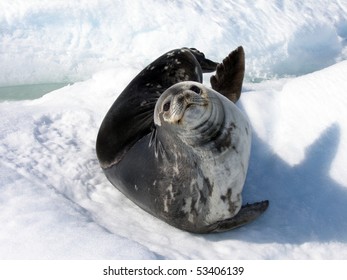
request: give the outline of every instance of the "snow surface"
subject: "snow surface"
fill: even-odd
[[[5,259],[347,259],[347,22],[347,1],[206,1],[202,4],[198,1],[86,1],[32,0],[28,1],[0,0],[0,86],[41,83],[77,82],[32,101],[5,101],[0,103],[0,258]],[[253,223],[241,228],[221,234],[195,235],[175,229],[141,210],[114,188],[103,175],[95,155],[95,139],[100,124],[106,112],[118,95],[133,77],[149,63],[163,53],[176,47],[189,46],[198,48],[210,58],[219,61],[238,45],[243,45],[246,53],[246,80],[239,106],[249,117],[254,129],[250,165],[244,191],[244,202],[270,199],[270,207],[264,215]]]

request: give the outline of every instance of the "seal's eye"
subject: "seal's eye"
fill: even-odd
[[[197,86],[193,85],[190,89],[190,90],[196,92],[194,93],[200,94],[201,92],[200,88]]]
[[[169,111],[171,103],[170,102],[169,100],[168,102],[166,102],[163,106],[163,111],[167,112],[168,111]]]

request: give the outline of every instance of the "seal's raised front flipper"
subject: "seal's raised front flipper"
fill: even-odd
[[[217,65],[216,74],[211,77],[210,81],[213,89],[217,91],[225,96],[234,103],[240,98],[245,68],[245,55],[242,45],[235,50],[230,53],[223,61],[223,62]]]
[[[238,213],[232,218],[221,221],[218,222],[210,226],[210,232],[224,232],[244,225],[254,220],[260,216],[261,214],[265,212],[268,207],[270,201],[266,200],[264,201],[263,201],[251,204],[247,204],[243,206],[242,207]]]

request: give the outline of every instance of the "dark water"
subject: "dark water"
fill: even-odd
[[[20,85],[1,87],[0,88],[0,103],[1,101],[12,100],[29,100],[36,99],[41,97],[47,93],[52,91],[63,87],[69,84],[70,83],[49,83],[45,84],[38,84]]]

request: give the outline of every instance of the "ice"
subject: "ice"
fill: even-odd
[[[30,0],[26,1],[0,1],[0,87],[44,83],[72,83],[34,100],[0,101],[0,259],[347,259],[347,176],[345,170],[347,162],[347,118],[345,113],[347,106],[347,1],[203,1],[113,1],[109,0],[87,1]],[[253,127],[253,140],[250,164],[243,195],[245,203],[269,199],[270,207],[264,215],[253,223],[238,229],[221,234],[195,235],[175,229],[141,210],[110,184],[100,169],[95,153],[95,139],[103,117],[118,95],[137,73],[149,63],[168,50],[183,46],[196,47],[212,59],[219,61],[238,45],[243,45],[246,53],[246,79],[238,106],[249,118]]]
[[[347,62],[343,61],[335,65],[314,73],[299,77],[288,81],[284,80],[281,89],[277,90],[253,91],[244,95],[243,102],[253,125],[259,136],[271,146],[273,150],[292,166],[298,164],[303,161],[308,148],[326,131],[333,130],[336,135],[336,155],[332,163],[331,176],[340,183],[346,185],[347,180],[346,173],[342,170],[343,165],[337,164],[346,160],[347,156],[345,143],[347,143],[345,132],[347,131],[347,116],[345,110],[347,106],[346,92],[347,86]]]
[[[131,67],[135,64],[140,68],[150,63],[152,58],[171,49],[184,46],[193,47],[203,50],[211,59],[220,60],[224,58],[225,54],[239,45],[243,45],[247,53],[247,78],[252,80],[308,73],[346,59],[346,1],[285,1],[224,1],[207,0],[202,3],[198,1],[120,1],[103,0],[97,1],[86,0],[74,1],[48,0],[35,1],[3,0],[0,4],[0,64],[7,67],[0,67],[0,86],[35,83],[75,82],[91,78],[95,72],[116,67]]]

